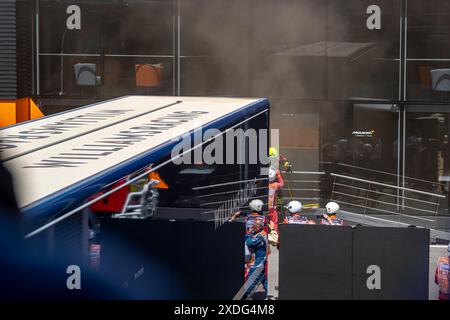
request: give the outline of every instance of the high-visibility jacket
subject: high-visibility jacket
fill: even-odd
[[[268,189],[268,207],[269,211],[272,209],[276,209],[276,197],[277,191],[283,187],[284,186],[284,182],[280,173],[278,169],[276,173],[277,177],[277,181],[269,182]]]
[[[326,219],[322,218],[320,224],[323,225],[335,225],[340,226],[344,225],[344,220],[333,217],[335,218],[332,218],[330,217],[331,222],[332,220],[332,224]]]
[[[450,267],[450,257],[443,256],[438,259],[437,265],[435,273],[435,283],[438,284],[439,288],[439,299],[442,300],[450,300],[450,291],[449,287],[450,279],[449,273]]]
[[[291,215],[285,218],[285,223],[290,224],[307,224],[308,220],[307,217],[296,214],[295,215]]]

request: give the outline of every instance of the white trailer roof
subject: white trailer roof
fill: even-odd
[[[124,173],[123,167],[136,167],[138,161],[143,167],[149,159],[142,156],[152,152],[158,153],[163,145],[174,144],[183,135],[218,121],[225,121],[228,116],[239,113],[248,112],[249,108],[256,111],[268,108],[268,101],[263,99],[169,97],[131,96],[104,102],[13,126],[0,130],[0,155],[5,166],[13,172],[18,203],[21,208],[46,205],[47,201],[63,201],[66,207],[69,200],[65,195],[73,200],[75,190],[81,190],[88,185],[106,182],[104,178],[108,173]],[[70,196],[65,192],[71,190]]]

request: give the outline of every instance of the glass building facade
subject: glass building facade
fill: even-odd
[[[280,129],[280,150],[290,161],[295,171],[327,172],[327,176],[320,185],[322,199],[337,199],[355,212],[367,212],[367,205],[380,214],[409,213],[424,216],[447,216],[450,172],[449,136],[450,84],[450,2],[445,0],[157,0],[82,0],[78,1],[36,0],[32,9],[33,55],[32,95],[46,114],[100,100],[132,94],[200,96],[267,97],[271,100],[271,127]],[[87,69],[92,78],[80,77],[80,70]],[[434,200],[435,194],[448,197]],[[399,187],[387,190],[383,185]],[[297,194],[303,194],[300,186]]]

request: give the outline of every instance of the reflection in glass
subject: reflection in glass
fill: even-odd
[[[435,228],[449,228],[448,222],[445,227],[445,220],[439,219],[439,216],[448,216],[449,201],[450,171],[450,159],[449,136],[450,132],[448,107],[430,106],[417,106],[415,107],[409,107],[410,111],[406,115],[406,149],[405,166],[406,170],[405,185],[412,188],[432,193],[446,196],[446,199],[442,199],[435,208],[437,217],[435,224]],[[427,200],[429,197],[422,195],[421,200]],[[426,211],[421,214],[425,215]]]
[[[173,95],[174,91],[173,79],[174,49],[174,19],[172,2],[166,1],[72,1],[69,5],[76,5],[80,7],[81,22],[80,29],[68,30],[66,22],[70,15],[66,12],[69,4],[60,1],[51,0],[47,1],[39,1],[39,53],[38,51],[40,95],[46,97],[94,98],[99,99],[131,94]],[[146,70],[141,65],[157,69],[158,84],[148,85],[152,75],[135,70]]]
[[[408,6],[407,13],[408,19],[407,42],[406,54],[407,62],[407,99],[411,100],[432,101],[441,102],[450,100],[450,65],[449,55],[450,53],[450,44],[448,40],[450,33],[450,21],[448,14],[450,7],[450,2],[443,0],[432,0],[428,1],[408,1]]]

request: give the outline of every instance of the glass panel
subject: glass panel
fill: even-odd
[[[312,54],[302,54],[309,46],[322,43],[326,38],[326,1],[320,0],[297,1],[281,0],[263,0],[252,3],[252,45],[251,49],[252,61],[252,96],[268,96],[272,99],[325,99],[326,67],[324,54],[314,54],[315,48],[311,49]]]
[[[387,213],[395,214],[397,210],[398,192],[396,188],[399,182],[398,171],[398,115],[397,106],[389,104],[351,104],[342,102],[330,104],[324,107],[321,120],[321,159],[324,170],[332,173],[330,180],[325,180],[323,187],[323,198],[335,200],[350,211],[358,213]],[[340,112],[334,112],[339,106]],[[337,174],[342,176],[332,176]]]
[[[182,0],[181,5],[181,45],[180,49],[181,59],[181,95],[235,96],[249,96],[250,76],[249,70],[250,56],[250,25],[249,18],[251,14],[249,0]]]
[[[100,57],[101,45],[100,37],[101,33],[101,19],[102,13],[100,0],[88,1],[79,1],[64,2],[58,1],[39,1],[39,68],[40,94],[54,96],[80,96],[99,97],[100,91],[102,66]],[[80,63],[89,64],[89,70],[83,68],[81,74],[75,70],[75,65]],[[77,82],[77,76],[80,80],[80,74],[82,79],[87,79],[87,82],[83,80]],[[73,25],[74,29],[68,29],[68,24]]]
[[[325,50],[327,57],[327,96],[331,99],[382,99],[395,100],[399,99],[400,33],[400,0],[383,0],[374,2],[370,0],[337,0],[328,2],[327,43]],[[375,3],[379,9],[380,29],[368,29],[367,24],[376,13],[367,14],[368,8]]]
[[[450,100],[450,60],[448,61],[436,59],[408,59],[407,64],[407,99],[411,100],[430,101],[441,102]]]
[[[147,55],[173,55],[173,34],[174,24],[173,5],[172,1],[121,1],[105,0],[103,3],[103,44],[105,54]]]
[[[450,32],[450,2],[443,0],[432,0],[428,1],[408,1],[408,7],[407,14],[408,18],[407,41],[407,98],[411,100],[419,100],[448,101],[450,97],[448,93],[450,90],[450,44],[449,40]]]
[[[104,68],[105,66],[103,93],[105,97],[121,96],[131,94],[154,95],[174,95],[173,70],[173,59],[161,57],[117,56],[106,56],[104,60]]]
[[[389,174],[397,174],[397,158],[398,114],[396,105],[372,104],[349,104],[344,107],[345,112],[333,113],[323,113],[322,122],[322,159],[327,162],[331,162],[337,165],[336,169],[338,173],[351,173],[363,178],[371,178],[391,183],[396,180],[389,176],[385,177],[369,174],[369,170],[377,170]],[[342,165],[350,169],[337,169]],[[336,104],[328,107],[336,108]]]
[[[39,25],[40,53],[56,53],[99,54],[101,43],[100,39],[102,23],[101,25],[102,9],[101,0],[83,1],[64,1],[46,0],[48,1],[41,0],[39,3]],[[71,14],[67,13],[68,9],[74,5],[78,6],[80,10],[80,29],[69,30],[67,27],[67,20],[72,23]]]
[[[102,83],[102,65],[100,56],[89,56],[77,55],[73,56],[59,55],[40,55],[40,89],[42,95],[52,96],[85,97],[83,96],[94,97],[99,97]]]
[[[415,210],[415,214],[434,220],[434,215],[443,216],[448,216],[449,200],[450,170],[450,149],[449,145],[450,125],[450,110],[449,106],[408,106],[406,117],[406,134],[405,165],[406,171],[405,186],[409,188],[434,194],[441,194],[446,196],[446,199],[437,199],[427,194],[416,194],[414,198],[425,201],[438,201],[439,206],[419,207],[425,209],[428,211],[419,211]],[[437,218],[435,228],[449,228],[450,225],[442,225],[443,221]]]
[[[170,95],[174,94],[174,18],[172,1],[115,1],[109,0],[60,2],[62,1],[39,1],[40,41],[39,55],[40,85],[40,94],[44,96],[84,97],[98,99],[133,94]],[[75,22],[71,15],[76,15],[79,7],[80,29],[68,30],[66,22]]]

